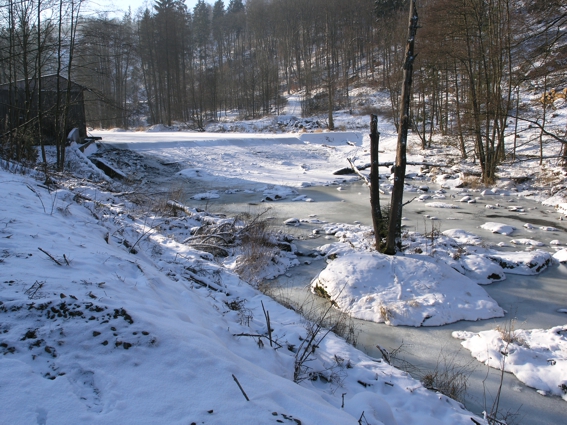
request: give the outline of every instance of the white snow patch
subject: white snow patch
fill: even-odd
[[[481,362],[491,367],[513,373],[519,380],[545,394],[551,394],[561,397],[567,402],[567,325],[544,330],[540,329],[527,330],[517,329],[483,331],[479,333],[460,331],[453,332],[453,337],[463,340],[462,345],[467,349],[471,351],[471,355]]]

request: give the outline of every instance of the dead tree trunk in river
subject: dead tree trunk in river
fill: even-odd
[[[370,190],[370,198],[372,218],[375,238],[375,246],[378,251],[381,249],[381,242],[384,226],[380,203],[379,170],[379,160],[378,156],[379,142],[379,138],[380,134],[377,129],[377,124],[378,122],[377,115],[372,114],[370,124],[370,153],[371,157]]]
[[[394,184],[392,192],[388,231],[385,253],[390,255],[394,255],[401,244],[401,223],[403,200],[403,195],[406,167],[406,159],[407,137],[409,126],[409,112],[411,88],[412,83],[414,55],[414,46],[415,38],[418,26],[418,16],[416,6],[416,1],[412,0],[410,4],[408,37],[405,55],[405,62],[403,68],[403,81],[400,109],[400,120],[398,136],[396,161],[394,173]]]

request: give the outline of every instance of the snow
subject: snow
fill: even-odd
[[[451,238],[458,242],[459,244],[466,245],[479,245],[482,243],[482,239],[479,236],[461,229],[449,229],[442,232],[442,234]]]
[[[534,275],[539,273],[549,266],[551,263],[551,255],[547,252],[540,250],[534,250],[536,251],[524,252],[509,252],[493,253],[487,254],[488,257],[499,264],[507,273],[525,275]]]
[[[459,208],[458,207],[452,204],[445,203],[441,202],[429,202],[431,203],[426,203],[425,205],[432,208],[455,209]]]
[[[2,403],[2,423],[171,423],[266,423],[298,420],[305,424],[354,424],[362,412],[377,423],[468,424],[473,416],[454,401],[423,388],[418,381],[380,361],[373,360],[332,334],[321,342],[310,363],[311,370],[324,372],[334,367],[341,380],[303,380],[299,385],[292,381],[295,355],[288,347],[298,347],[306,332],[302,318],[254,289],[213,259],[211,255],[175,241],[203,221],[221,220],[196,212],[166,219],[142,213],[124,199],[82,180],[49,192],[30,177],[1,172],[0,177],[0,197],[11,200],[0,205],[2,281],[0,285],[0,399]],[[270,347],[267,339],[234,335],[241,334],[267,335],[261,302],[270,314],[273,337],[282,348]],[[233,377],[237,379],[251,401],[246,401]],[[241,302],[245,310],[232,310]],[[341,394],[346,392],[343,410]]]
[[[563,248],[565,249],[562,249],[553,254],[553,258],[557,261],[561,263],[567,263],[567,249]]]
[[[66,155],[78,177],[48,192],[32,178],[0,172],[0,196],[6,200],[0,207],[0,262],[4,276],[0,284],[0,395],[5,423],[273,423],[335,424],[356,423],[364,410],[368,423],[401,424],[469,424],[472,415],[459,404],[439,394],[427,391],[409,375],[367,356],[332,334],[322,341],[310,361],[312,377],[293,383],[295,352],[307,334],[305,319],[262,294],[234,274],[240,258],[235,250],[224,260],[184,244],[203,224],[233,223],[233,219],[200,212],[179,204],[180,218],[155,216],[130,203],[124,193],[74,146]],[[543,251],[510,252],[491,249],[490,236],[454,228],[430,237],[411,231],[404,235],[405,254],[389,258],[373,252],[373,230],[360,224],[330,223],[288,212],[290,233],[301,229],[334,242],[319,249],[329,262],[318,281],[341,309],[363,319],[409,326],[435,326],[456,321],[500,317],[505,313],[480,285],[505,279],[507,273],[534,275],[553,265],[551,254]],[[367,118],[337,113],[336,124],[350,131],[326,132],[316,118],[298,118],[300,95],[291,96],[286,115],[247,122],[220,121],[207,126],[218,133],[181,132],[181,126],[156,125],[144,133],[119,130],[95,132],[104,139],[98,151],[110,146],[145,155],[173,171],[159,182],[170,183],[169,176],[175,175],[192,198],[212,203],[225,194],[257,196],[252,201],[273,203],[274,210],[290,202],[311,202],[298,188],[333,184],[333,197],[347,194],[358,177],[332,175],[350,157],[357,164],[369,163]],[[419,166],[408,166],[406,191],[415,193],[419,200],[463,200],[461,207],[445,202],[425,203],[429,208],[458,209],[453,216],[472,208],[516,217],[530,211],[522,206],[521,196],[544,202],[557,219],[567,215],[566,193],[559,185],[542,187],[517,185],[508,176],[532,174],[533,162],[506,163],[499,166],[498,188],[454,190],[466,184],[465,173],[480,171],[479,165],[470,161],[446,161],[446,148],[414,150],[407,160],[456,164],[421,172]],[[258,272],[259,278],[273,278],[299,263],[293,243],[287,244],[291,252],[269,251],[271,264]],[[380,161],[394,160],[396,134],[392,123],[381,123]],[[535,239],[517,238],[510,242],[529,240],[527,250],[550,238],[542,233],[564,231],[533,219],[524,226]],[[526,232],[521,225],[487,222],[481,228],[505,235]],[[134,181],[143,165],[126,159],[112,167]],[[269,347],[262,306],[269,310],[274,336],[281,348]],[[519,362],[535,382],[536,364],[525,353]],[[423,214],[440,226],[450,219],[443,210],[436,217]],[[383,169],[381,189],[391,190],[389,169]],[[538,383],[536,387],[544,394],[557,394],[557,390]],[[449,190],[435,190],[422,183],[434,181]],[[552,255],[558,261],[567,261],[566,249]],[[247,403],[233,377],[237,378],[251,400]],[[500,248],[519,249],[501,241]]]
[[[463,340],[462,345],[479,361],[491,367],[512,373],[521,381],[527,385],[538,390],[539,394],[546,395],[550,394],[561,397],[567,402],[567,329],[567,325],[554,327],[550,329],[535,329],[529,330],[513,329],[513,324],[507,328],[484,331],[478,333],[459,331],[453,332],[453,337]]]
[[[515,229],[513,226],[507,225],[502,223],[492,222],[487,222],[480,227],[482,228],[490,231],[493,233],[498,233],[506,236],[511,234]]]
[[[127,132],[117,133],[97,130],[96,135],[101,136],[106,143],[119,148],[127,148],[137,152],[156,156],[165,162],[182,162],[185,174],[191,177],[199,170],[204,170],[208,181],[217,185],[228,184],[234,186],[235,182],[245,182],[250,186],[265,184],[293,187],[303,187],[306,183],[322,185],[332,183],[339,177],[341,181],[359,179],[355,176],[333,176],[332,171],[336,169],[336,164],[347,164],[346,158],[351,157],[368,137],[354,132],[265,134],[247,133],[198,133],[164,130],[159,127],[151,132]],[[392,160],[395,156],[388,154],[382,160]],[[347,142],[355,143],[356,147],[350,146]],[[414,161],[422,158],[416,155]],[[365,157],[369,155],[360,152]]]
[[[506,278],[503,268],[485,255],[477,255],[473,254],[471,255],[467,255],[461,258],[460,262],[464,270],[464,274],[475,282],[481,284],[489,284],[495,281],[500,281]]]
[[[339,308],[357,318],[394,325],[419,326],[437,326],[461,320],[477,320],[503,316],[504,312],[486,292],[470,279],[462,275],[441,261],[437,261],[426,256],[414,257],[394,257],[372,252],[351,252],[332,260],[311,284],[312,291],[325,294],[337,304]]]
[[[514,239],[510,240],[511,243],[517,245],[522,245],[535,246],[540,247],[545,245],[543,243],[532,239],[525,238],[521,238],[519,239]]]

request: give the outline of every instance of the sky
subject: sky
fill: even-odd
[[[155,1],[153,0],[92,0],[90,3],[91,7],[96,10],[118,11],[122,10],[127,11],[128,7],[131,7],[133,14],[141,7],[145,7],[146,5],[151,8],[151,7]],[[191,11],[197,3],[197,0],[186,0],[185,3]],[[225,1],[226,6],[229,1]],[[211,3],[211,1],[206,1],[207,3]],[[118,13],[118,15],[122,15],[122,13]]]

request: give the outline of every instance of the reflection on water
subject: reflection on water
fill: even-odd
[[[376,345],[392,349],[403,344],[406,360],[423,369],[430,370],[435,368],[441,353],[456,354],[456,360],[462,364],[470,363],[476,368],[469,380],[467,407],[477,413],[489,410],[499,385],[500,373],[479,363],[471,357],[469,352],[461,348],[460,341],[452,338],[451,333],[456,330],[478,331],[492,329],[498,325],[505,326],[510,319],[516,319],[516,328],[549,328],[567,323],[567,316],[557,310],[567,307],[567,267],[555,265],[537,276],[522,276],[508,275],[506,280],[483,287],[508,312],[507,317],[475,322],[459,322],[435,328],[392,327],[382,324],[359,321],[359,347],[372,357],[381,357]],[[522,250],[523,246],[513,247],[510,240],[521,238],[533,239],[545,243],[544,249],[553,251],[550,241],[559,240],[563,246],[567,244],[566,228],[552,209],[526,199],[509,196],[486,196],[471,204],[458,202],[462,196],[448,190],[446,198],[438,201],[457,205],[459,209],[439,209],[427,207],[426,203],[415,200],[404,207],[404,227],[410,231],[427,232],[434,228],[444,230],[459,228],[480,235],[487,246],[496,246],[500,241],[510,245],[506,250]],[[360,183],[342,185],[339,191],[337,186],[298,189],[300,194],[312,198],[315,202],[293,202],[288,199],[274,203],[259,203],[262,193],[222,195],[218,200],[209,201],[208,208],[232,214],[244,211],[255,212],[271,206],[276,223],[291,217],[302,219],[312,218],[332,222],[371,224],[368,188]],[[516,423],[531,424],[554,424],[565,423],[566,403],[558,397],[543,397],[517,380],[510,374],[505,374],[500,405],[502,411],[520,411]],[[278,279],[276,284],[287,288],[288,295],[300,299],[310,295],[306,289],[312,278],[325,267],[325,261],[303,257],[308,264],[302,264]],[[285,227],[285,231],[301,239],[295,242],[301,251],[309,251],[323,244],[333,242],[335,238],[322,236],[315,238],[312,233],[317,224],[303,224],[296,228]],[[511,236],[497,235],[479,227],[487,221],[501,222],[517,228]],[[538,229],[537,226],[550,226],[560,230],[551,232]],[[507,206],[521,206],[524,212],[510,212]],[[527,222],[537,227],[529,229],[522,227]],[[384,196],[380,202],[385,206],[390,200]],[[487,204],[500,206],[495,209],[486,208]],[[416,194],[406,193],[406,198],[410,199]]]

